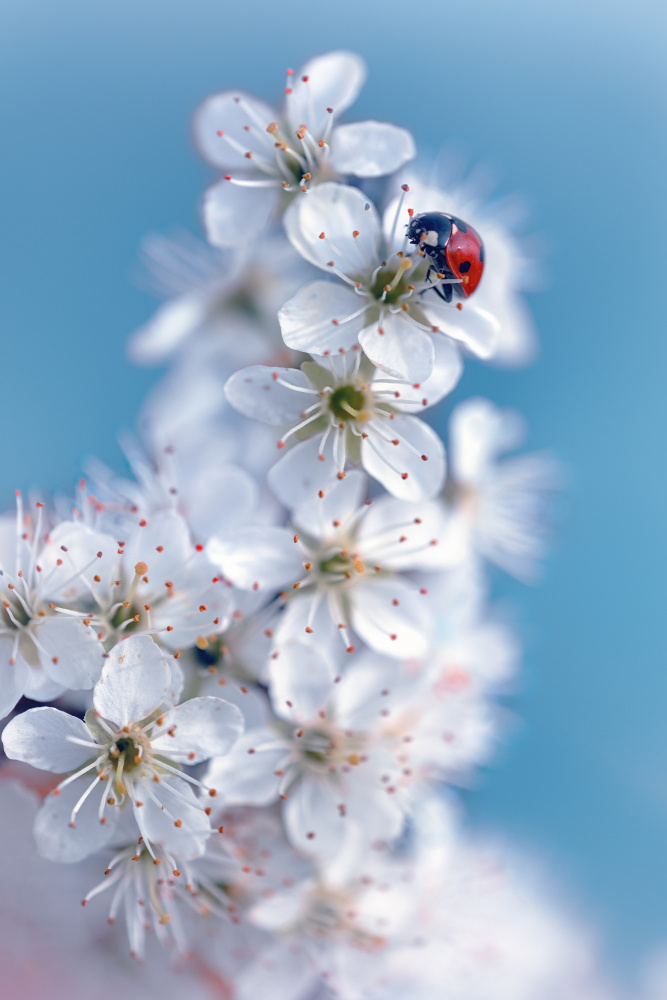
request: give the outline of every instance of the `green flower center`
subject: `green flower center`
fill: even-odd
[[[337,388],[330,394],[328,402],[329,407],[335,418],[339,421],[346,421],[358,419],[361,415],[366,404],[366,398],[363,391],[353,385],[345,385]]]

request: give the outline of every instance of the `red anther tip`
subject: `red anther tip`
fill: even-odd
[[[348,646],[346,650],[347,652],[348,653],[353,653],[355,647],[353,646]]]
[[[329,107],[326,108],[328,109],[326,109],[329,114],[333,113],[333,108]]]
[[[407,210],[409,216],[412,218],[414,214],[414,210],[409,208]]]
[[[232,179],[231,175],[225,175],[225,177],[224,179],[228,181],[231,181]]]
[[[322,232],[319,234],[319,238],[321,239],[325,239],[325,234],[326,233]]]
[[[308,82],[309,78],[310,77],[306,75],[301,78],[303,82]]]
[[[218,129],[217,134],[218,136],[222,137],[224,134],[224,132],[219,130]]]
[[[461,303],[458,303],[457,302],[456,307],[461,312],[463,307]]]
[[[16,490],[15,492],[15,496],[18,497],[22,496],[21,495],[21,491],[20,490]]]
[[[401,474],[401,478],[405,481],[408,477],[408,473],[405,472]]]
[[[397,639],[397,635],[395,634],[391,634],[390,637],[391,640],[395,640]]]
[[[401,184],[401,188],[404,192],[408,192],[409,190],[409,185],[407,184],[403,184],[402,186]]]
[[[428,456],[422,453],[421,458],[423,461],[427,461],[428,460]]]
[[[291,69],[288,69],[287,68],[286,73],[288,76],[292,76],[294,73],[295,72]]]
[[[286,94],[290,94],[292,93],[292,89],[290,88],[285,88],[285,92]]]
[[[277,444],[278,449],[281,449],[285,447],[285,442],[283,441],[278,441]]]
[[[195,547],[197,552],[199,552],[203,551],[203,545],[201,544],[197,544]]]

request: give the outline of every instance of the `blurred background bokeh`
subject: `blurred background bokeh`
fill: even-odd
[[[183,226],[199,233],[197,202],[211,175],[192,150],[188,128],[193,109],[207,93],[238,86],[276,102],[286,69],[330,48],[353,48],[369,62],[370,78],[350,118],[392,120],[411,129],[425,151],[458,150],[496,170],[501,195],[520,191],[542,236],[547,284],[531,300],[542,344],[538,363],[526,371],[505,372],[470,364],[454,399],[480,392],[527,415],[530,447],[554,451],[568,467],[568,500],[545,577],[535,589],[504,583],[497,593],[514,609],[527,648],[525,669],[515,706],[519,721],[506,748],[466,799],[475,823],[502,832],[540,857],[554,882],[601,931],[608,966],[631,983],[640,959],[667,939],[664,901],[667,896],[667,760],[665,623],[666,345],[663,299],[667,221],[666,163],[667,9],[661,0],[631,5],[621,0],[476,0],[458,4],[339,0],[334,4],[231,4],[213,0],[116,0],[112,5],[75,0],[5,2],[0,15],[1,162],[0,209],[1,464],[0,499],[6,509],[16,487],[69,490],[87,454],[120,468],[116,431],[132,426],[143,398],[160,373],[128,365],[125,340],[153,311],[156,302],[131,283],[141,237]]]

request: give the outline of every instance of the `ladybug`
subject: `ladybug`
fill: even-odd
[[[484,247],[481,237],[471,226],[456,216],[439,212],[430,212],[414,216],[408,225],[407,236],[410,243],[415,244],[430,258],[431,262],[425,280],[430,281],[431,271],[448,279],[461,279],[453,283],[436,284],[433,289],[445,302],[451,302],[453,294],[466,298],[473,294],[481,280],[484,267]]]

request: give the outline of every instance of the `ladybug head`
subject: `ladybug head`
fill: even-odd
[[[407,238],[410,243],[419,245],[424,244],[425,248],[444,248],[448,242],[452,229],[452,222],[450,217],[443,213],[431,212],[413,216],[407,228]]]

